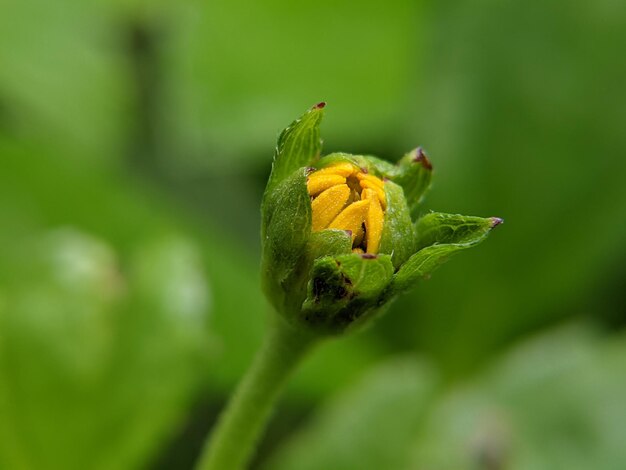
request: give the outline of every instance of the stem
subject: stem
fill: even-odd
[[[273,323],[263,346],[232,397],[205,446],[195,470],[236,470],[245,468],[255,449],[258,440],[270,416],[273,406],[290,374],[308,350],[315,343],[316,337],[295,329],[279,318]]]

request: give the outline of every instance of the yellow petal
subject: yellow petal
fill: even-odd
[[[369,209],[365,218],[366,236],[366,245],[367,253],[376,254],[378,251],[382,235],[384,218],[383,210],[382,209],[375,190],[368,188],[364,190],[364,195],[365,199],[370,201]]]
[[[379,178],[373,175],[360,172],[359,171],[356,175],[358,180],[361,181],[367,181],[377,186],[381,189],[384,189],[384,182]]]
[[[336,218],[338,214],[342,211],[350,195],[350,188],[345,184],[339,184],[331,187],[323,192],[316,198],[312,202],[312,231],[320,231],[328,227],[331,221]]]
[[[344,177],[348,177],[356,171],[356,169],[354,165],[348,162],[339,163],[322,169],[313,174],[328,174],[339,175]]]
[[[360,183],[364,193],[366,189],[370,189],[375,191],[381,204],[383,208],[386,208],[386,200],[385,193],[384,189],[377,184],[372,183],[368,180],[361,180]]]
[[[338,175],[326,174],[320,174],[317,171],[308,177],[307,186],[308,191],[311,196],[315,196],[329,188],[333,186],[338,184],[342,184],[346,183],[346,178],[342,176]]]
[[[362,254],[364,253],[363,249],[359,247],[355,248],[353,248],[352,251],[353,253]]]
[[[351,204],[345,209],[330,223],[329,228],[334,229],[351,230],[352,234],[352,241],[354,242],[359,230],[364,222],[367,214],[370,203],[370,200],[360,200],[362,201],[355,202]]]

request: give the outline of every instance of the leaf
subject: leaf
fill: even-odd
[[[266,190],[266,194],[270,192],[282,181],[299,168],[311,166],[320,155],[322,143],[321,141],[319,127],[323,114],[324,103],[320,103],[309,110],[300,118],[296,120],[279,135],[271,173]]]
[[[415,217],[420,204],[431,183],[432,173],[432,166],[429,160],[421,148],[417,148],[403,157],[393,169],[390,175],[394,182],[402,187],[412,216]]]
[[[51,470],[134,468],[143,466],[179,423],[192,396],[198,392],[209,358],[206,312],[208,298],[207,285],[195,246],[183,237],[174,237],[147,244],[127,260],[123,270],[116,250],[103,239],[66,227],[12,242],[12,253],[0,265],[0,413],[0,467],[15,469],[45,468]]]
[[[311,233],[311,204],[306,185],[307,168],[299,168],[267,194],[263,202],[262,213],[263,222],[262,229],[262,254],[261,273],[263,286],[273,305],[280,312],[294,311],[294,305],[298,303],[292,294],[291,290],[298,287],[293,284],[301,277],[301,273],[296,271],[299,265],[306,263],[306,245]]]
[[[466,216],[436,213],[432,213],[423,217],[417,224],[418,247],[423,247],[408,260],[398,271],[394,277],[391,289],[393,293],[397,293],[409,289],[418,279],[428,275],[452,255],[460,251],[471,247],[483,241],[494,227],[502,223],[502,219],[492,218],[488,219]]]
[[[565,469],[580,470],[593,469],[620,470],[626,461],[626,449],[623,444],[623,426],[626,416],[623,398],[626,393],[626,336],[603,338],[583,325],[571,325],[523,342],[474,375],[441,388],[436,372],[413,358],[398,358],[371,370],[367,375],[324,403],[308,422],[271,457],[264,468],[275,470],[305,470],[323,468],[342,470],[394,469],[401,470],[432,468],[442,470],[500,468],[521,470]]]
[[[345,470],[361,470],[400,469],[405,468],[416,432],[422,422],[426,407],[435,389],[436,377],[430,368],[414,358],[397,358],[372,368],[366,375],[323,405],[316,411],[310,423],[288,441],[268,463],[264,468],[268,470],[313,470],[322,469]]]
[[[604,340],[580,325],[571,325],[554,332],[545,333],[518,346],[472,380],[452,391],[433,408],[420,433],[416,436],[410,468],[435,468],[445,470],[473,468],[507,468],[519,470],[558,469],[583,470],[594,468],[606,470],[621,469],[626,462],[626,449],[623,444],[623,424],[626,419],[626,409],[623,405],[623,398],[626,394],[626,340],[625,336]]]
[[[473,245],[479,243],[485,238],[492,228],[502,223],[502,220],[497,218],[485,218],[470,216],[432,212],[419,219],[416,226],[417,238],[417,251],[425,247],[437,244]]]

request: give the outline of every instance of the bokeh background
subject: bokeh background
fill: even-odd
[[[190,469],[217,415],[260,342],[269,308],[259,289],[259,205],[278,132],[315,102],[329,102],[322,130],[325,150],[373,154],[392,160],[421,144],[434,162],[436,181],[423,209],[506,218],[485,244],[457,257],[401,300],[371,330],[326,344],[312,355],[293,379],[260,446],[254,469],[485,469],[626,469],[626,137],[626,3],[618,0],[574,1],[498,0],[446,2],[405,0],[221,2],[10,0],[0,5],[0,468],[9,470],[136,469]]]

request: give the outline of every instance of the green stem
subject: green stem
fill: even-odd
[[[220,417],[216,426],[202,453],[196,470],[236,470],[245,468],[255,449],[258,440],[270,416],[273,405],[289,376],[307,351],[316,341],[315,337],[292,328],[281,319],[277,319],[272,326],[260,351],[232,397],[230,402]]]

